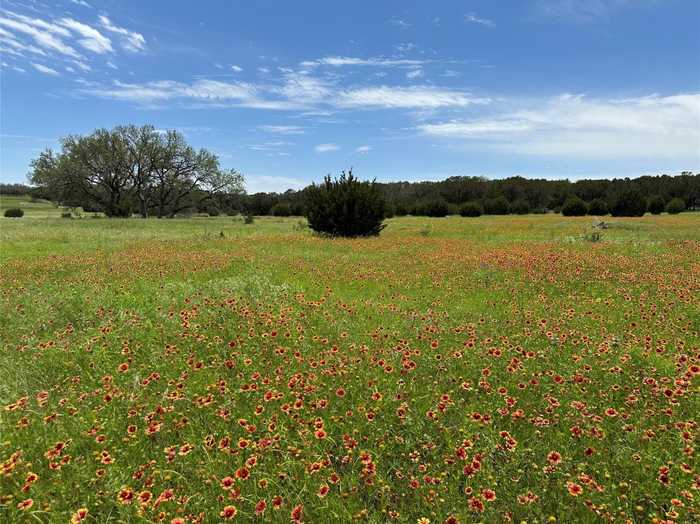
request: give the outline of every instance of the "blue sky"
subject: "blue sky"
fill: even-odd
[[[3,182],[24,182],[30,161],[45,147],[56,147],[58,137],[128,123],[179,129],[193,145],[216,151],[225,167],[235,167],[247,177],[248,192],[294,189],[351,166],[360,177],[382,180],[434,180],[456,175],[511,176],[566,178],[625,176],[700,170],[700,3],[696,0],[370,1],[167,1],[140,2],[84,0],[51,1],[3,0],[0,9],[1,98],[1,171]]]

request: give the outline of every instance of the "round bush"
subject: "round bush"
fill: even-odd
[[[643,194],[638,189],[631,189],[622,192],[617,195],[611,208],[611,214],[616,217],[640,217],[645,214],[647,207],[647,203]]]
[[[326,176],[323,183],[319,185],[313,184],[307,191],[306,211],[309,225],[314,231],[332,236],[353,237],[378,235],[384,227],[383,221],[385,216],[386,204],[379,188],[374,182],[360,181],[350,171],[346,175],[344,171],[338,179],[332,180],[330,176]]]
[[[20,218],[24,216],[24,212],[22,209],[18,208],[9,208],[4,212],[4,216],[10,218]]]
[[[530,213],[530,205],[528,201],[524,200],[518,200],[512,203],[510,207],[510,212],[515,214],[524,215]]]
[[[429,217],[446,217],[449,213],[449,208],[447,202],[441,199],[436,199],[428,202],[423,205],[422,214]]]
[[[510,210],[510,206],[507,199],[501,196],[493,199],[489,199],[485,201],[484,206],[484,210],[485,214],[490,215],[505,215],[509,214]]]
[[[484,211],[482,206],[477,202],[468,202],[464,203],[460,209],[460,215],[463,217],[478,217],[482,215]]]
[[[658,195],[652,197],[648,200],[647,207],[648,211],[653,214],[656,215],[660,214],[664,211],[665,207],[665,203],[662,197]]]
[[[686,208],[685,203],[682,199],[678,198],[674,198],[667,204],[665,209],[667,213],[672,214],[677,214],[683,212]]]
[[[561,209],[562,216],[582,216],[586,215],[588,211],[588,207],[584,201],[577,197],[573,196],[568,198],[563,205]]]
[[[588,208],[588,215],[608,215],[608,206],[604,199],[595,199],[589,203]]]

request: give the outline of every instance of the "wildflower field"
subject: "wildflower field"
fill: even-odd
[[[610,227],[592,236],[591,217],[565,218],[557,215],[430,219],[397,217],[377,238],[328,240],[311,235],[298,219],[258,219],[250,225],[237,218],[173,220],[27,218],[0,222],[0,522],[168,523],[219,522],[486,522],[697,522],[700,517],[700,474],[697,456],[700,404],[700,213],[610,220]]]

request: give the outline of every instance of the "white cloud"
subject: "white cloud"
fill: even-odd
[[[248,146],[248,149],[259,151],[276,151],[282,148],[284,148],[295,145],[293,142],[281,141],[272,141],[259,144],[255,144]]]
[[[362,145],[364,146],[360,146],[355,149],[355,152],[362,154],[365,154],[369,152],[372,148],[371,146],[367,145]]]
[[[473,23],[485,26],[486,27],[495,27],[495,23],[491,20],[477,16],[475,13],[469,13],[464,16],[464,20],[469,23]]]
[[[330,143],[326,143],[324,144],[320,144],[316,145],[314,149],[318,153],[323,153],[336,151],[340,149],[340,147],[336,144]]]
[[[73,63],[84,72],[88,72],[92,70],[92,68],[88,65],[83,62],[75,60]]]
[[[101,26],[109,31],[122,36],[121,44],[124,49],[131,52],[142,52],[146,50],[146,41],[142,34],[125,29],[125,28],[114,25],[108,17],[100,14],[99,19]]]
[[[202,79],[187,83],[165,80],[142,83],[115,82],[111,85],[94,85],[81,88],[80,92],[100,97],[151,105],[170,100],[175,100],[195,102],[203,106],[238,107],[278,110],[303,110],[317,112],[332,109],[370,109],[395,108],[432,110],[451,107],[465,107],[477,104],[489,104],[491,99],[473,97],[463,91],[432,86],[378,86],[341,89],[337,81],[318,78],[302,73],[286,73],[278,84],[270,83],[253,84],[242,82],[225,82],[216,80]]]
[[[6,12],[11,18],[0,16],[0,25],[10,30],[24,34],[32,38],[39,47],[71,57],[75,58],[79,58],[80,54],[73,48],[62,40],[62,37],[70,37],[69,31],[62,27],[39,20],[12,13]]]
[[[434,109],[444,107],[464,107],[475,104],[487,104],[491,100],[484,98],[474,98],[461,91],[429,87],[397,87],[380,86],[376,87],[368,87],[339,92],[334,103],[339,107],[352,108],[413,108]]]
[[[395,17],[391,19],[390,18],[389,23],[392,25],[399,27],[403,29],[407,29],[413,25],[399,18]]]
[[[557,17],[581,21],[591,21],[607,17],[613,12],[628,6],[640,6],[653,4],[654,0],[540,0],[535,4],[538,11],[545,16]]]
[[[58,22],[63,26],[81,35],[83,38],[79,39],[78,43],[85,48],[96,53],[100,54],[109,52],[113,52],[111,41],[94,28],[70,18],[63,18]]]
[[[236,65],[233,65],[229,68],[235,72],[242,72],[243,70],[240,66]]]
[[[258,67],[257,69],[259,73],[266,74],[270,73],[270,69],[266,67]]]
[[[42,56],[48,55],[41,49],[32,45],[22,43],[13,38],[11,34],[0,29],[0,34],[3,38],[2,45],[11,48],[3,47],[4,52],[16,56],[23,56],[24,51]]]
[[[407,43],[403,43],[395,46],[396,50],[402,53],[410,52],[411,51],[417,47],[414,43],[408,42]]]
[[[485,118],[422,125],[418,127],[423,133],[432,136],[457,139],[467,142],[478,140],[483,144],[509,152],[534,155],[597,158],[641,158],[656,157],[700,159],[700,92],[663,97],[656,95],[625,99],[600,100],[567,94],[540,102],[522,109]]]
[[[88,3],[83,0],[70,0],[73,4],[82,6],[83,7],[92,8],[92,6]]]
[[[290,100],[300,104],[309,104],[319,102],[328,99],[332,92],[332,85],[327,81],[307,75],[299,73],[291,73],[284,76],[284,82],[282,86],[273,88],[272,91]]]
[[[414,69],[412,70],[407,72],[405,76],[409,79],[421,78],[420,77],[424,76],[424,73],[422,69]]]
[[[416,66],[424,64],[426,62],[421,60],[401,59],[391,59],[379,57],[371,58],[363,58],[339,56],[327,56],[320,59],[305,61],[300,64],[304,67],[313,67],[321,65],[333,66],[337,67],[344,66],[378,66],[382,67],[403,66]]]
[[[61,74],[57,71],[49,67],[45,66],[41,64],[33,63],[30,64],[38,71],[44,74],[50,75],[53,76],[58,76]]]
[[[277,134],[288,135],[298,135],[305,134],[305,130],[302,126],[284,125],[260,125],[257,129],[271,133]]]
[[[102,98],[134,102],[141,104],[152,105],[174,100],[188,101],[203,104],[207,107],[244,107],[275,110],[283,110],[298,109],[307,107],[302,103],[287,99],[276,99],[266,98],[264,90],[248,83],[240,82],[225,82],[207,79],[202,79],[189,84],[168,80],[155,81],[141,84],[117,82],[110,86],[87,86],[80,89],[81,93],[88,94]]]
[[[211,80],[199,80],[190,85],[173,81],[156,81],[143,84],[132,84],[117,82],[110,88],[92,88],[84,91],[105,98],[143,102],[153,102],[169,100],[179,98],[189,98],[199,100],[253,100],[255,96],[255,89],[248,84],[240,83],[229,83]]]

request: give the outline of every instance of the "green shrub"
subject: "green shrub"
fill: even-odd
[[[460,215],[463,217],[476,217],[481,216],[484,212],[483,207],[477,202],[467,202],[461,206],[460,211]]]
[[[399,203],[395,205],[394,212],[396,216],[405,216],[409,214],[409,211],[406,205],[402,203]]]
[[[604,199],[595,199],[589,203],[588,208],[588,215],[600,216],[601,215],[608,215],[608,206]]]
[[[280,217],[287,217],[292,215],[292,210],[290,204],[283,202],[279,202],[272,207],[271,212],[273,216]]]
[[[510,206],[507,199],[503,196],[495,198],[486,200],[484,203],[484,213],[488,215],[505,215],[509,214],[510,210]]]
[[[333,180],[330,176],[326,176],[323,183],[319,185],[313,184],[307,191],[306,209],[309,226],[316,232],[333,236],[353,237],[378,235],[384,227],[383,221],[385,216],[386,204],[379,187],[373,182],[359,181],[350,169],[347,173],[343,171],[339,178]]]
[[[677,214],[683,212],[686,208],[685,203],[682,199],[678,198],[674,198],[668,202],[665,209],[667,213],[672,214]]]
[[[255,218],[253,215],[247,214],[244,217],[244,224],[245,224],[249,225],[254,223]]]
[[[24,216],[24,212],[22,209],[18,208],[9,208],[4,212],[4,216],[10,218],[20,218]]]
[[[292,204],[291,205],[291,216],[305,216],[306,213],[305,210],[304,204],[301,202],[296,202]]]
[[[644,215],[647,209],[647,203],[643,194],[637,189],[631,189],[619,193],[616,197],[610,211],[613,216],[620,217],[640,217]]]
[[[530,203],[526,200],[522,199],[516,201],[511,204],[510,208],[510,212],[515,214],[524,215],[530,213]]]
[[[421,212],[422,215],[430,217],[446,217],[449,213],[449,207],[446,201],[441,199],[437,199],[430,201],[423,204]]]
[[[62,212],[61,214],[61,218],[68,219],[72,219],[73,217],[73,216],[72,212],[68,212]]]
[[[665,203],[663,198],[658,195],[650,197],[647,203],[647,209],[651,214],[658,215],[664,211],[665,207]]]
[[[572,196],[567,199],[564,203],[561,209],[562,216],[582,216],[586,215],[588,211],[588,207],[585,202],[576,196]]]

